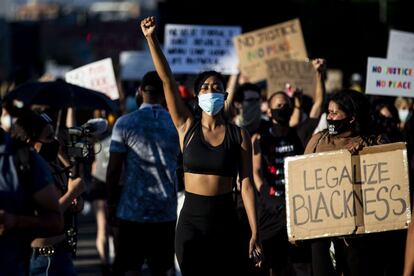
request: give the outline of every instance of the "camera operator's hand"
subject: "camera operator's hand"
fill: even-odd
[[[78,177],[74,179],[69,178],[68,181],[68,192],[72,194],[75,198],[79,197],[84,191],[85,189],[85,185],[83,180],[79,177]]]
[[[16,216],[3,210],[0,210],[0,236],[4,235],[5,234],[14,228],[17,222],[17,220]]]

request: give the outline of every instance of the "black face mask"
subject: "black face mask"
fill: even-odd
[[[40,149],[39,153],[45,160],[49,162],[54,161],[57,159],[59,148],[60,144],[58,140],[54,139],[53,140],[53,141],[49,143],[42,143],[41,149]]]
[[[286,105],[281,108],[277,109],[271,109],[272,118],[277,121],[280,125],[285,125],[285,126],[289,124],[289,121],[292,114],[292,110],[288,105],[287,107]]]
[[[344,119],[340,120],[327,120],[328,126],[328,130],[330,135],[336,135],[344,132],[350,129],[351,127],[350,123],[347,118]]]

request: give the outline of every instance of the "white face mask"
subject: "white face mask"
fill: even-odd
[[[408,109],[404,109],[402,110],[398,110],[399,116],[401,122],[406,122],[407,119],[409,114],[409,110]]]
[[[6,131],[10,130],[12,122],[12,118],[11,116],[7,114],[8,115],[2,115],[1,118],[0,123],[2,128]]]

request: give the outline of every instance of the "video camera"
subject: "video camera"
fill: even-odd
[[[69,158],[73,161],[81,161],[87,158],[92,150],[95,141],[107,130],[108,126],[107,120],[101,118],[89,119],[83,126],[77,127],[73,127],[68,129],[69,138],[69,142],[67,146],[67,151]]]

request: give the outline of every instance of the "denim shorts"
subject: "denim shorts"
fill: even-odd
[[[30,262],[30,271],[29,276],[41,276],[45,275],[54,276],[54,275],[59,276],[76,276],[77,274],[74,266],[72,260],[72,254],[69,252],[57,252],[50,256],[43,256],[34,250],[33,251],[32,256]]]

